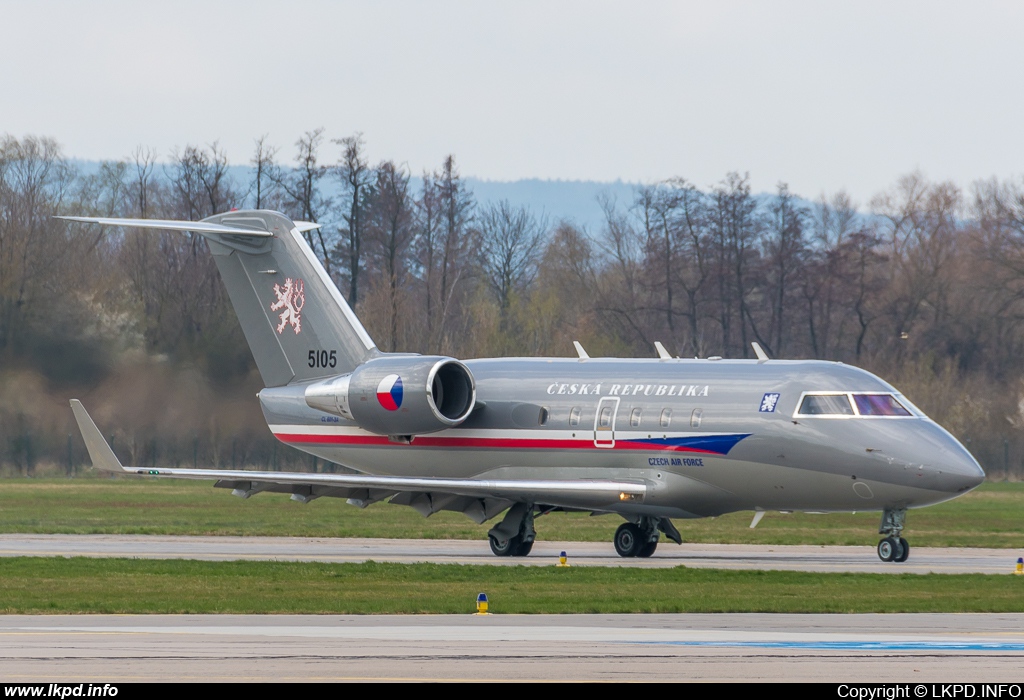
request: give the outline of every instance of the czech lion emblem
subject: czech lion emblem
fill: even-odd
[[[296,335],[301,332],[301,311],[305,303],[304,290],[304,283],[302,279],[296,279],[286,278],[284,286],[274,284],[274,291],[278,300],[269,307],[271,311],[282,311],[279,315],[280,322],[276,329],[278,334],[282,334],[286,326],[291,325]]]

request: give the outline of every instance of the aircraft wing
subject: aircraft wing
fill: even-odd
[[[442,510],[459,510],[482,522],[514,502],[528,502],[567,508],[598,510],[622,501],[643,502],[648,486],[642,481],[583,479],[574,480],[508,479],[499,480],[382,476],[359,474],[330,474],[237,470],[124,467],[120,462],[79,400],[71,399],[71,406],[94,467],[109,472],[174,478],[216,480],[219,486],[232,488],[237,495],[246,496],[263,491],[291,492],[296,500],[306,501],[321,496],[346,496],[358,506],[391,497],[393,502],[412,506],[425,514]],[[445,496],[461,497],[458,508],[446,507]],[[478,507],[464,498],[481,502]]]

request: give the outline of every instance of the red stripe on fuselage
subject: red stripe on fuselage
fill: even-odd
[[[556,440],[509,438],[436,437],[428,436],[416,436],[412,445],[418,447],[485,448],[502,449],[618,449],[640,451],[668,451],[685,452],[714,455],[722,455],[718,452],[678,445],[660,445],[647,442],[635,442],[627,440],[619,440],[610,448],[606,446],[597,447],[593,440]],[[275,433],[276,437],[285,443],[360,446],[403,446],[403,443],[392,442],[386,436],[293,434]]]

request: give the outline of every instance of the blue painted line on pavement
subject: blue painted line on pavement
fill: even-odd
[[[754,642],[704,641],[662,641],[640,642],[628,642],[634,644],[701,647],[756,648],[779,649],[887,651],[989,651],[1012,652],[1024,651],[1024,642],[945,642],[911,641],[876,642],[846,641],[823,641],[791,642],[778,641]]]

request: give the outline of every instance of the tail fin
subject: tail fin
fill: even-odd
[[[74,220],[113,225],[192,231],[206,237],[238,318],[265,384],[269,387],[345,373],[379,353],[376,346],[302,237],[300,230],[312,228],[309,224],[297,224],[275,211],[237,211],[214,216],[199,222],[175,222],[65,217]]]

